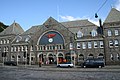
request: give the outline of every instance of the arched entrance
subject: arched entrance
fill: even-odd
[[[48,60],[49,64],[54,64],[54,56],[51,52],[48,56]]]
[[[58,63],[62,63],[64,59],[64,57],[62,53],[59,53],[58,56]]]
[[[43,54],[40,54],[39,57],[39,62],[43,62],[42,63],[44,62]]]

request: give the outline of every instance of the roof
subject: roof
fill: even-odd
[[[80,31],[85,35],[91,34],[89,33],[94,29],[98,30],[97,29],[98,26],[94,24],[86,19],[84,20],[79,20],[66,22],[62,22],[63,25],[69,29],[69,30],[75,34],[79,31]]]
[[[120,11],[116,10],[118,9],[112,8],[107,17],[105,21],[103,22],[106,23],[112,22],[116,22],[120,21]]]
[[[43,25],[39,25],[37,26],[33,26],[29,29],[22,34],[32,34],[38,31]]]
[[[20,25],[17,23],[15,22],[12,24],[3,31],[0,33],[0,35],[15,34],[22,34],[24,31]]]
[[[70,27],[80,27],[93,25],[92,26],[94,25],[95,26],[97,25],[94,24],[89,21],[87,20],[89,19],[84,19],[86,20],[78,20],[65,22],[62,22],[63,25],[69,28]]]

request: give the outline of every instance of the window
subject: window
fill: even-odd
[[[77,38],[81,38],[83,35],[84,34],[80,31],[78,31],[77,34]]]
[[[91,33],[92,34],[92,38],[93,37],[97,36],[97,32],[94,28]]]
[[[115,34],[116,36],[119,35],[119,31],[117,30],[115,30]]]
[[[27,37],[25,40],[25,42],[28,42],[29,38]]]
[[[13,45],[11,48],[11,52],[13,52],[14,48],[13,50]]]
[[[84,60],[84,55],[82,54],[79,55],[79,60]]]
[[[20,51],[20,47],[18,45],[18,51]]]
[[[62,49],[62,45],[59,45],[59,49]]]
[[[111,54],[110,59],[113,60],[113,54]]]
[[[2,40],[4,41],[4,44],[6,44],[6,40]]]
[[[24,49],[22,45],[21,47],[21,51],[24,51]]]
[[[92,43],[90,42],[88,42],[88,47],[89,49],[92,48]]]
[[[0,41],[1,43],[2,44],[3,44],[3,40]]]
[[[7,43],[10,43],[10,40],[8,38]]]
[[[119,55],[118,53],[117,56],[117,60],[120,60]]]
[[[30,49],[32,52],[33,50],[33,44]],[[44,45],[44,47],[45,47],[45,46]]]
[[[73,49],[73,43],[70,43],[70,49]]]
[[[108,36],[112,36],[112,34],[111,30],[108,30]]]
[[[97,48],[98,46],[97,42],[94,42],[94,48]]]
[[[19,42],[19,39],[17,39],[16,42]]]
[[[103,42],[104,41],[100,41],[100,48],[103,48],[104,47]]]
[[[22,58],[20,57],[22,56],[18,55],[18,59]]]
[[[16,38],[16,42],[18,42],[22,40],[22,37],[21,36],[17,36]]]
[[[14,51],[17,51],[16,45],[14,48]]]
[[[86,45],[84,41],[82,44],[82,48],[85,49],[86,49]]]
[[[80,49],[80,43],[77,43],[77,49]]]
[[[115,47],[118,47],[119,44],[117,39],[116,41],[115,39],[114,43]]]
[[[109,42],[109,46],[110,48],[113,47],[113,41],[110,40]]]

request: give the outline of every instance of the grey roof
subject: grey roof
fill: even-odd
[[[93,25],[95,26],[95,24],[94,24],[89,21],[87,20],[89,19],[84,19],[86,20],[78,20],[65,22],[62,22],[63,25],[69,28],[70,27],[80,27]]]
[[[89,35],[90,33],[93,29],[97,30],[98,26],[94,24],[86,19],[84,20],[79,20],[66,22],[62,22],[62,24],[66,27],[72,32],[75,34],[79,31],[80,31],[85,35]]]
[[[36,26],[33,26],[29,29],[23,33],[23,35],[26,34],[32,34],[38,31],[39,29],[40,31],[40,28],[44,25],[40,25]]]
[[[120,11],[116,10],[118,9],[112,8],[107,17],[105,21],[103,22],[106,23],[112,22],[116,22],[120,21]]]
[[[3,31],[0,33],[0,35],[5,35],[14,34],[18,35],[16,34],[22,34],[24,31],[21,26],[17,23],[14,22],[13,24],[8,27]]]

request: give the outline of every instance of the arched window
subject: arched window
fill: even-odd
[[[94,58],[93,54],[89,54],[88,58]]]
[[[101,52],[98,56],[98,58],[102,58],[103,60],[104,56]]]
[[[79,30],[77,33],[77,38],[79,38],[83,37],[83,33]]]
[[[108,36],[112,36],[112,34],[111,30],[108,30]]]
[[[94,28],[91,32],[92,36],[93,37],[97,36],[97,32]]]
[[[79,55],[79,60],[84,60],[84,55],[82,54]]]
[[[60,53],[59,52],[58,57],[63,57],[63,55],[64,54]]]

